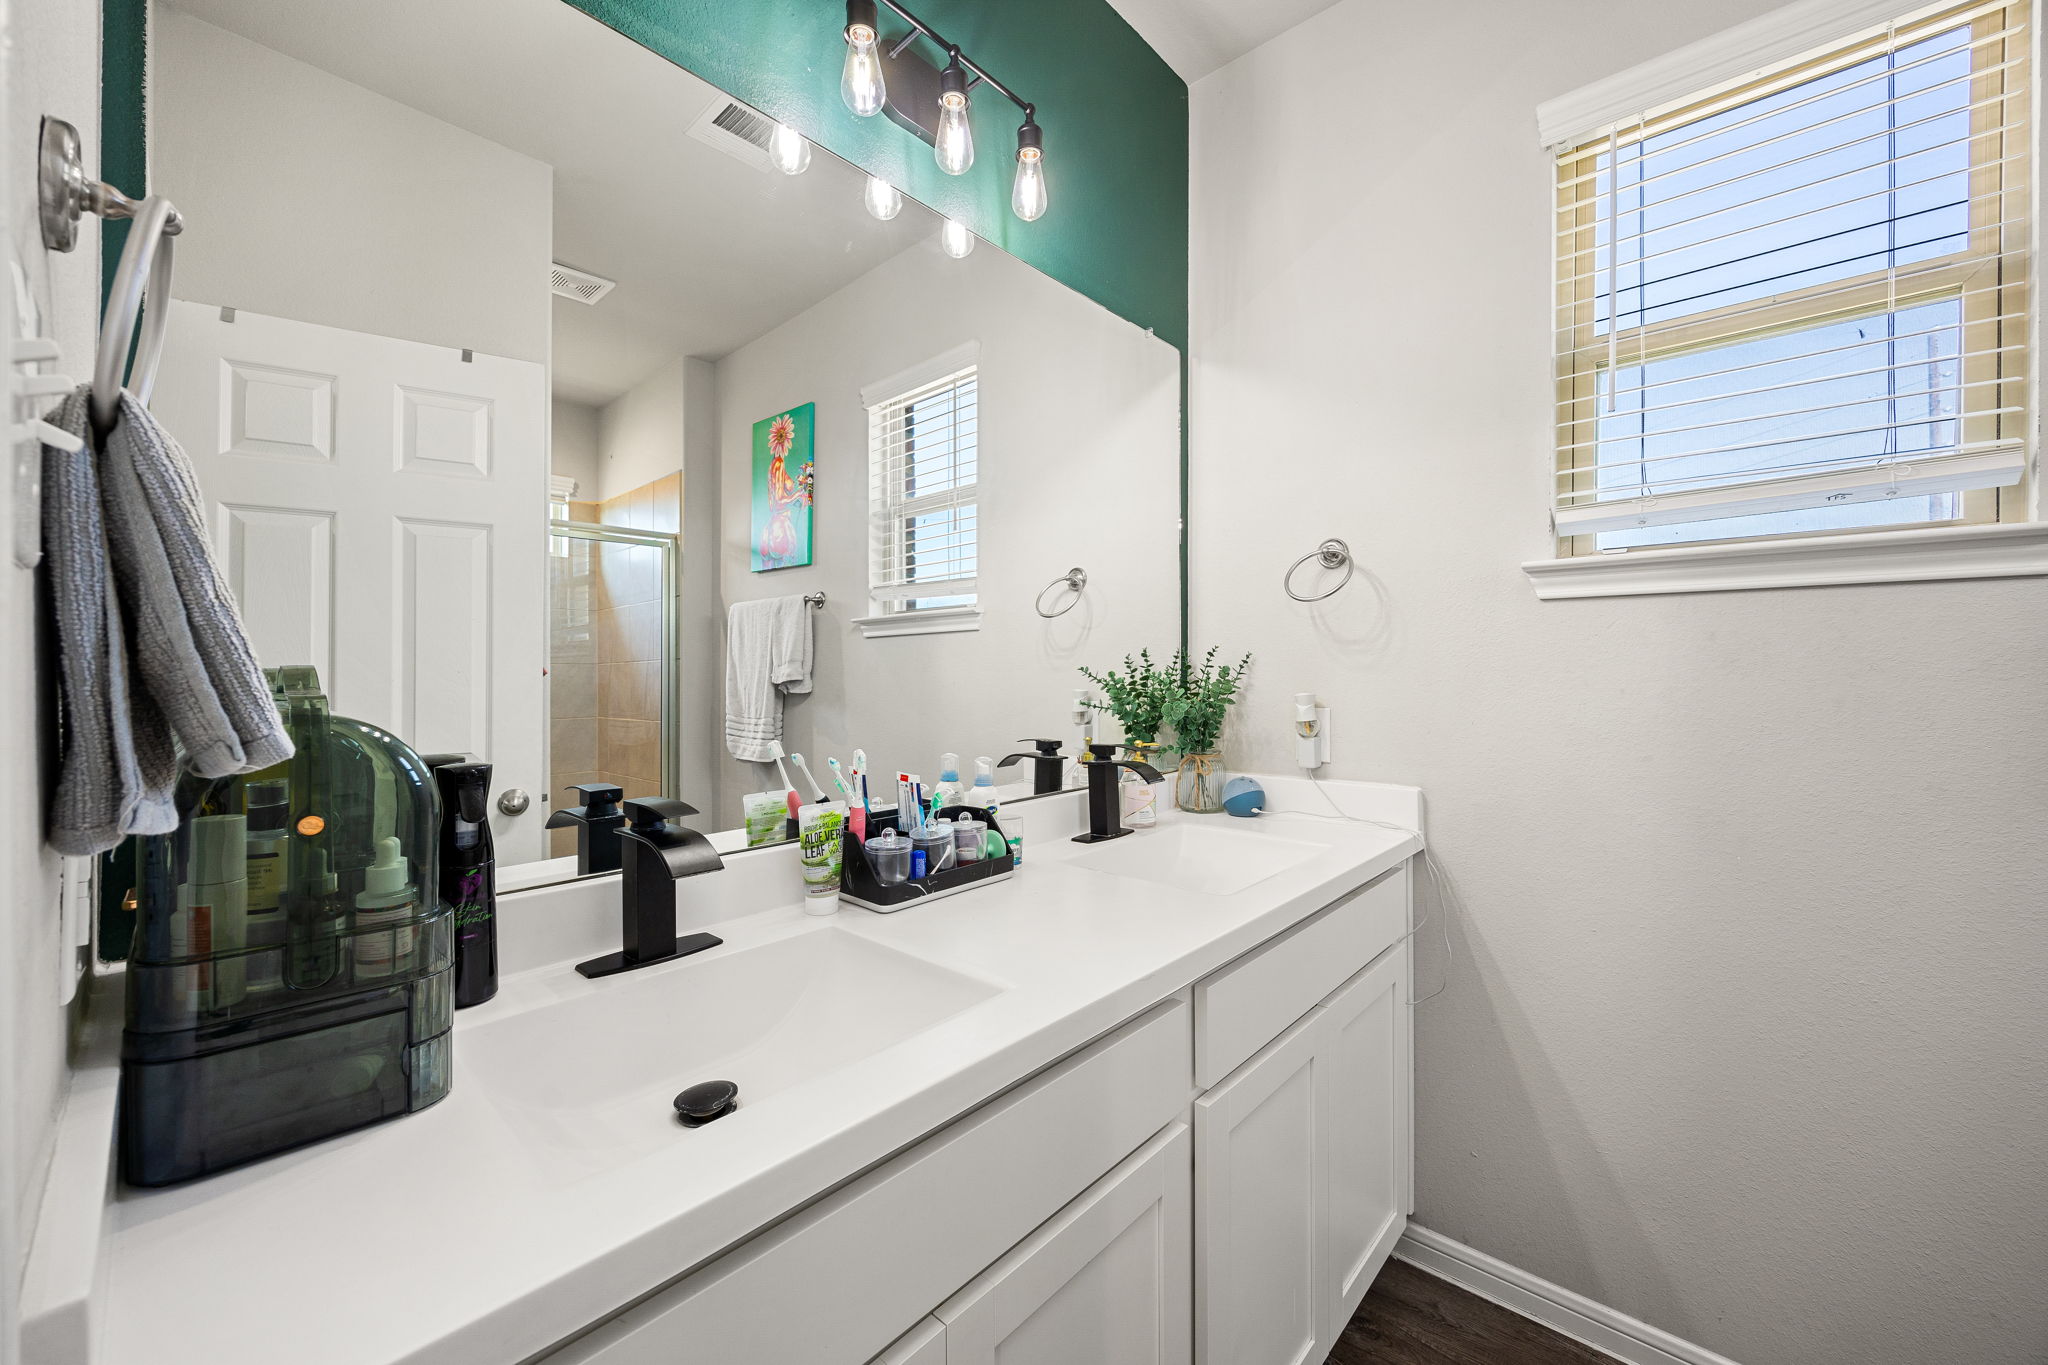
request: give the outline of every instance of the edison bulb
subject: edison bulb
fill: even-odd
[[[950,93],[941,99],[941,111],[935,138],[935,157],[940,169],[951,175],[963,175],[973,164],[974,152],[971,128],[968,120],[967,101],[965,95]]]
[[[902,206],[902,194],[893,186],[876,176],[869,176],[866,183],[865,200],[867,211],[877,220],[888,221],[897,216]]]
[[[786,125],[778,123],[771,135],[768,151],[772,164],[785,175],[800,175],[810,164],[811,148],[806,138]]]
[[[846,30],[847,52],[842,74],[841,94],[846,106],[856,115],[864,118],[879,113],[886,101],[886,88],[875,29],[864,24],[852,24]]]
[[[964,258],[972,251],[975,239],[973,234],[962,224],[948,217],[942,224],[941,245],[947,255],[956,259]]]
[[[1025,222],[1035,221],[1044,214],[1047,206],[1047,196],[1042,155],[1039,149],[1027,147],[1019,151],[1013,184],[1012,207],[1017,217]]]

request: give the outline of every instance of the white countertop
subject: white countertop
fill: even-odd
[[[904,1042],[786,1090],[694,1132],[652,1113],[676,1135],[646,1155],[607,1166],[527,1135],[522,1113],[484,1083],[464,1084],[464,1040],[499,1020],[612,985],[575,975],[570,957],[507,975],[496,1000],[456,1015],[454,1090],[427,1111],[170,1190],[120,1190],[109,1206],[93,1315],[98,1365],[392,1365],[503,1365],[544,1349],[667,1282],[1201,977],[1420,850],[1419,838],[1390,828],[1280,811],[1248,826],[1322,851],[1232,896],[1204,896],[1072,866],[1076,846],[1054,837],[1027,843],[1025,863],[1011,881],[885,916],[852,909],[815,919],[790,902],[716,924],[726,946],[632,975],[666,977],[683,992],[702,963],[784,936],[831,931],[855,934],[1006,987]],[[1414,790],[1342,783],[1346,804],[1398,824],[1418,823]],[[529,895],[590,899],[589,923],[615,923],[616,882],[604,879]],[[543,912],[512,896],[501,902],[501,936],[518,935]],[[1302,813],[1325,808],[1321,792],[1296,800]]]

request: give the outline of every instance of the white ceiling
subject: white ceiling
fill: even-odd
[[[1191,83],[1329,7],[1336,0],[1111,0],[1112,5],[1185,81]]]
[[[750,166],[685,133],[710,102],[724,98],[715,88],[557,0],[351,0],[345,4],[281,4],[276,0],[173,0],[176,8],[553,166],[555,259],[616,280],[619,287],[596,306],[554,300],[553,377],[556,396],[597,405],[615,398],[679,353],[715,359],[754,339],[937,229],[937,217],[913,202],[891,223],[876,222],[863,210],[863,174],[821,150],[797,178]]]

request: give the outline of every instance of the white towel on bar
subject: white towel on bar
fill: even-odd
[[[729,609],[725,697],[727,746],[734,757],[744,761],[770,761],[770,744],[782,738],[782,696],[812,691],[813,636],[810,610],[800,595],[734,603]]]
[[[65,399],[49,420],[88,441],[75,455],[44,447],[44,542],[59,652],[61,743],[60,769],[48,816],[48,842],[59,852],[81,856],[106,850],[128,835],[166,833],[177,826],[173,792],[179,760],[188,771],[209,778],[266,768],[294,752],[204,530],[203,505],[188,458],[143,406],[124,393],[116,426],[96,450],[87,414],[87,388]]]

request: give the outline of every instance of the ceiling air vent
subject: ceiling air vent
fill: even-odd
[[[764,172],[770,168],[767,150],[775,124],[772,119],[740,103],[722,97],[711,103],[687,130],[690,135]]]
[[[554,261],[551,271],[551,290],[556,295],[593,306],[616,286],[614,281]]]

